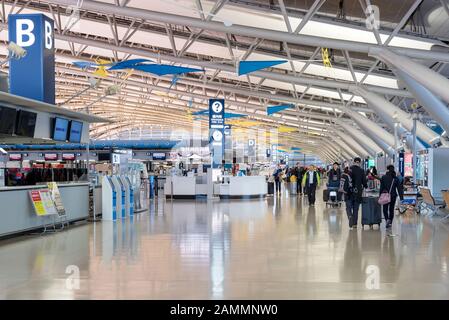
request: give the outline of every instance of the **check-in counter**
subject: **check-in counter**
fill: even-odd
[[[43,217],[36,216],[29,192],[32,190],[46,188],[46,186],[41,186],[8,187],[4,187],[0,188],[0,237],[28,231],[41,228],[54,219],[51,216]],[[68,184],[58,184],[62,202],[66,212],[67,222],[73,222],[88,219],[89,215],[89,183],[70,183]]]
[[[224,183],[220,184],[220,191],[219,195],[221,199],[243,199],[262,198],[266,196],[268,191],[267,184],[265,176],[239,176],[235,177],[227,177],[224,179]]]
[[[193,176],[189,177],[181,176],[169,176],[166,178],[166,182],[164,186],[164,191],[166,198],[181,199],[194,199],[198,197],[202,197],[207,196],[207,176]]]

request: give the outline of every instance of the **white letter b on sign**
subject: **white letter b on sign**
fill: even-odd
[[[21,47],[29,47],[33,45],[34,45],[36,38],[35,40],[35,35],[33,34],[34,28],[34,24],[32,20],[26,19],[18,19],[16,22],[16,40],[17,44]]]
[[[45,45],[46,49],[50,50],[53,49],[53,31],[51,23],[49,21],[45,21],[44,26],[45,24]]]

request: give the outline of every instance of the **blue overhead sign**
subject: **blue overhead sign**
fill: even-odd
[[[210,99],[209,102],[209,127],[212,129],[223,129],[224,127],[224,100],[222,99]]]
[[[218,168],[222,164],[222,160],[224,157],[224,127],[225,103],[224,99],[209,99],[209,132],[211,149],[213,156],[213,168]]]
[[[20,96],[52,104],[55,104],[55,58],[54,35],[54,21],[42,14],[14,14],[8,16],[9,41],[15,42],[19,46],[26,50],[26,56],[17,60],[13,58],[10,62],[10,68],[9,77],[11,94]]]

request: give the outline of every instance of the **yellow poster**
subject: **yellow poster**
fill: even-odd
[[[30,191],[32,201],[35,211],[35,212],[38,216],[42,216],[46,215],[46,211],[44,206],[42,202],[39,190],[34,190],[36,191]]]

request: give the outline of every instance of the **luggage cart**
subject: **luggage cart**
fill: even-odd
[[[323,199],[326,204],[326,207],[330,206],[331,207],[341,207],[342,203],[342,194],[343,193],[339,192],[339,188],[333,187],[329,187],[323,191]]]

